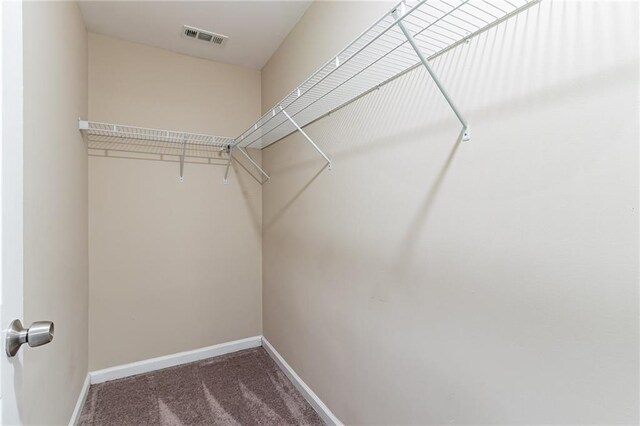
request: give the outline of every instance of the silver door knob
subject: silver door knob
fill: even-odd
[[[6,347],[6,352],[9,357],[14,357],[23,344],[28,343],[30,347],[35,347],[47,344],[53,340],[54,332],[54,324],[50,321],[38,321],[33,323],[29,328],[25,329],[19,319],[15,319],[10,325],[6,333],[5,343]]]

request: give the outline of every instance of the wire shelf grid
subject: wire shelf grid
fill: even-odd
[[[233,138],[164,130],[88,121],[80,122],[80,128],[86,133],[87,147],[90,149],[133,153],[206,159],[226,159],[226,154],[222,157],[221,153],[226,153],[227,148],[235,142]]]
[[[350,44],[277,104],[237,138],[233,144],[241,147],[264,148],[296,131],[298,127],[282,111],[285,111],[301,128],[400,75],[419,64],[420,60],[397,24],[401,21],[413,36],[417,44],[428,59],[436,57],[491,27],[539,2],[539,0],[422,0],[398,3],[390,12],[377,21]]]
[[[226,167],[224,178],[226,184],[232,159],[232,152],[235,147],[269,181],[269,176],[249,155],[245,148],[264,148],[296,131],[300,132],[325,159],[330,170],[333,164],[329,158],[301,128],[336,110],[422,64],[427,70],[463,126],[463,140],[469,140],[469,129],[466,121],[449,96],[429,64],[430,60],[540,2],[542,0],[405,0],[400,2],[277,104],[237,138],[233,138],[87,121],[80,121],[80,129],[86,132],[88,149],[106,152],[115,151],[142,154],[153,154],[169,161],[180,160],[180,179],[183,179],[184,164],[188,159],[201,160],[213,164],[212,160],[224,160]]]

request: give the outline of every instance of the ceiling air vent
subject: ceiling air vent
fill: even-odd
[[[203,30],[191,26],[183,25],[183,35],[184,37],[200,41],[211,44],[223,46],[229,38],[227,36]]]

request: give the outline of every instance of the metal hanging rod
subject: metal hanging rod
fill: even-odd
[[[213,159],[225,160],[224,182],[228,183],[228,173],[231,165],[233,151],[237,149],[268,181],[270,177],[249,155],[247,148],[264,148],[297,131],[301,134],[326,161],[331,169],[332,161],[303,129],[307,125],[346,105],[419,66],[424,66],[463,127],[463,141],[470,138],[468,123],[441,81],[430,66],[429,61],[540,2],[542,0],[410,0],[399,2],[386,14],[379,19],[236,138],[230,138],[84,121],[80,121],[80,129],[88,133],[88,148],[165,155],[179,158],[181,180],[187,158],[205,158],[210,164]]]
[[[195,162],[205,164],[219,164],[223,161],[230,163],[230,146],[234,142],[234,138],[157,129],[147,128],[116,124],[79,120],[79,129],[86,134],[87,145],[88,149],[103,152],[105,156],[111,153],[128,153],[138,155],[155,155],[160,161],[176,161],[180,162],[179,176],[181,182],[184,178],[184,162]]]
[[[463,139],[469,139],[468,122],[430,66],[428,61],[538,3],[541,0],[421,0],[400,2],[302,83],[235,139],[234,146],[264,148],[343,106],[414,68],[419,65],[424,65],[463,126]],[[327,157],[307,134],[302,134],[328,162]]]

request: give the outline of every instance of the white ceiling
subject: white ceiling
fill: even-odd
[[[80,1],[80,7],[88,31],[166,49],[185,54],[217,61],[261,69],[310,5],[311,0],[301,1]],[[182,37],[182,25],[187,25],[229,36],[227,43],[222,47]]]

